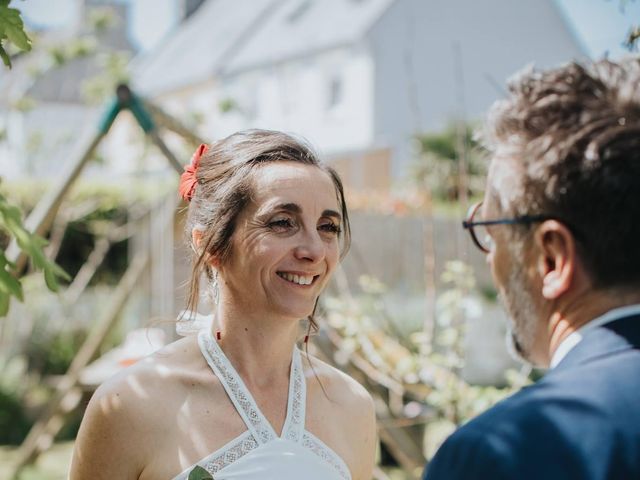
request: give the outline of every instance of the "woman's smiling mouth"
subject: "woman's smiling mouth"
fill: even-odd
[[[296,274],[284,272],[276,272],[278,276],[291,283],[305,286],[313,283],[315,279],[319,277],[319,275],[306,275]]]

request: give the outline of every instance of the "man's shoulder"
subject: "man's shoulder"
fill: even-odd
[[[553,423],[553,407],[562,409],[569,408],[565,391],[561,386],[543,379],[538,383],[528,386],[511,396],[505,399],[459,428],[455,435],[460,436],[467,435],[474,436],[478,435],[483,436],[489,432],[497,438],[502,437],[511,441],[522,433],[522,441],[535,441],[533,434],[549,423]]]
[[[625,456],[625,451],[637,451],[640,447],[637,439],[640,434],[640,406],[625,399],[638,394],[614,388],[611,392],[611,383],[618,385],[617,375],[607,369],[609,376],[602,371],[592,376],[593,365],[564,371],[552,372],[538,382],[509,397],[461,427],[447,439],[430,466],[428,478],[464,478],[471,468],[495,478],[512,478],[524,469],[533,473],[525,478],[585,478],[585,472],[601,462],[603,466],[614,454],[619,456],[618,463],[626,468],[634,462]],[[592,442],[596,438],[598,447]]]
[[[611,422],[611,416],[625,407],[620,403],[624,401],[626,393],[638,390],[621,384],[618,388],[612,388],[611,382],[616,383],[616,373],[603,371],[592,372],[593,367],[586,366],[561,372],[551,372],[536,383],[525,388],[497,404],[462,427],[460,433],[489,431],[507,438],[511,441],[526,442],[537,441],[537,435],[543,435],[550,432],[578,431],[587,429],[600,422]],[[640,416],[640,405],[634,405],[627,413]]]
[[[564,423],[557,420],[563,415],[553,410],[559,406],[563,410],[561,397],[547,390],[544,385],[536,384],[521,391],[501,402],[461,427],[447,439],[429,465],[426,478],[430,480],[446,478],[453,480],[467,478],[471,471],[480,478],[508,479],[518,478],[518,472],[533,469],[535,463],[541,461],[550,464],[564,463],[562,447],[556,439],[567,436]]]

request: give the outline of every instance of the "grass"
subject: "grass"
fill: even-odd
[[[34,465],[26,467],[18,478],[21,480],[63,480],[67,479],[68,472],[73,448],[73,441],[68,442],[58,443],[53,445],[51,449],[44,453],[39,457]],[[11,467],[15,461],[17,454],[17,447],[0,446],[0,479],[4,479],[9,480],[9,474]]]

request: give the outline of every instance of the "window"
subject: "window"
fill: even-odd
[[[327,103],[327,108],[330,109],[335,107],[342,103],[343,91],[342,78],[335,76],[330,79],[329,83]]]

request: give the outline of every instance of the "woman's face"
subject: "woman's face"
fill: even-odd
[[[301,319],[311,314],[317,298],[326,285],[339,259],[339,232],[343,226],[334,185],[330,177],[317,167],[290,162],[267,163],[256,170],[253,180],[253,199],[239,216],[232,239],[231,255],[218,269],[223,283],[223,302],[231,301],[243,309],[270,315]]]

